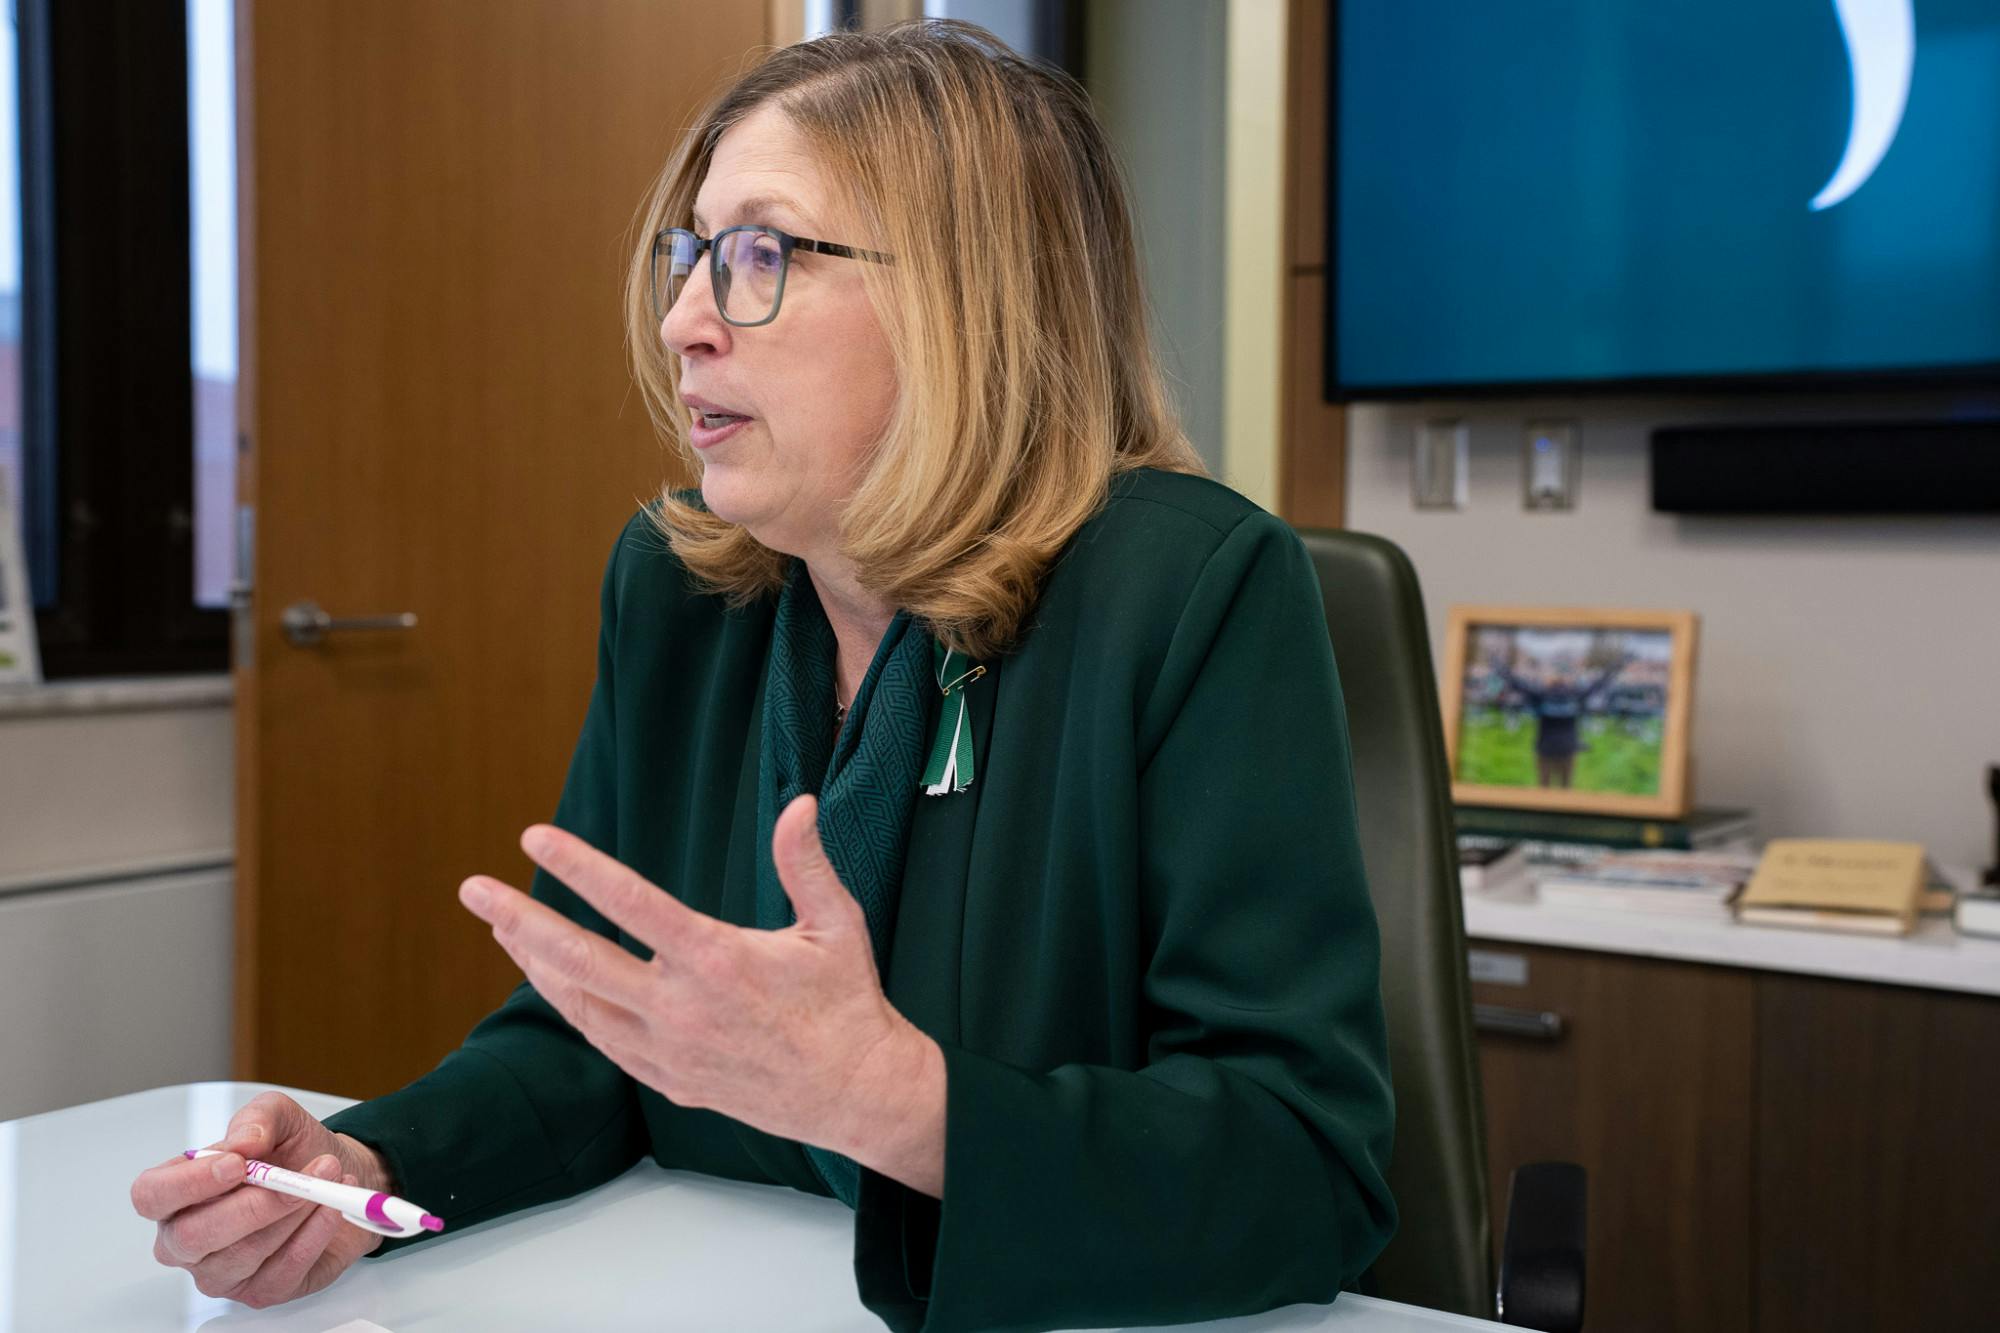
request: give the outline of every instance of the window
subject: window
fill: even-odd
[[[195,602],[199,607],[226,608],[235,572],[234,516],[237,451],[237,283],[234,49],[234,0],[188,0],[192,330],[194,460]]]
[[[18,303],[0,293],[0,314],[18,308],[18,368],[18,394],[0,385],[0,438],[19,420],[0,465],[11,467],[32,586],[43,671],[49,678],[227,669],[227,590],[232,572],[234,317],[233,11],[231,0],[184,0],[184,4],[78,5],[52,0],[15,0],[9,29],[19,122],[0,182],[18,220]]]
[[[19,65],[14,22],[11,15],[0,26],[0,486],[13,510],[14,528],[20,531],[22,516],[22,423],[21,352],[22,273],[19,162]]]

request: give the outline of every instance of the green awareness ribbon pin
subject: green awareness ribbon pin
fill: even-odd
[[[973,664],[965,654],[947,650],[943,644],[934,643],[935,680],[944,697],[922,782],[924,793],[932,796],[952,794],[966,790],[974,780],[975,766],[971,718],[966,703],[965,688],[985,674],[985,667]]]

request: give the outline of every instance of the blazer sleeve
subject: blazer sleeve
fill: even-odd
[[[619,1175],[644,1154],[647,1137],[633,1080],[587,1042],[525,981],[434,1070],[396,1092],[355,1105],[327,1119],[328,1127],[368,1143],[386,1157],[399,1192],[420,1202],[455,1229],[590,1189]],[[602,585],[597,677],[553,823],[602,848],[616,847],[614,679],[619,557],[632,530],[629,524],[612,553]],[[585,927],[615,940],[617,929],[546,871],[536,869],[531,895]],[[374,1253],[425,1239],[427,1231],[409,1241],[391,1240]]]
[[[1140,716],[1137,788],[1141,898],[1149,953],[1142,989],[1154,1018],[1144,1067],[1018,1068],[948,1044],[945,1189],[941,1205],[865,1171],[857,1219],[856,1266],[864,1301],[897,1330],[1038,1329],[1184,1322],[1332,1299],[1373,1261],[1395,1228],[1395,1210],[1384,1180],[1394,1119],[1379,982],[1379,937],[1363,874],[1346,721],[1316,579],[1303,546],[1283,523],[1259,512],[1235,526],[1203,567]]]

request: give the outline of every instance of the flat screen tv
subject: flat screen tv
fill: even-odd
[[[1341,0],[1333,27],[1328,229],[1327,390],[1331,398],[1503,390],[1703,387],[1831,379],[2000,383],[2000,0]]]

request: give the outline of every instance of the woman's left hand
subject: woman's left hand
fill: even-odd
[[[520,843],[531,859],[654,953],[648,962],[496,879],[473,875],[459,887],[461,902],[484,921],[542,996],[591,1043],[630,1075],[683,1107],[710,1109],[771,1134],[838,1152],[927,1193],[942,1194],[944,1071],[942,1050],[891,1006],[879,981],[863,909],[839,879],[819,842],[816,799],[803,795],[781,812],[773,836],[777,872],[797,915],[796,924],[779,932],[740,928],[703,915],[579,838],[547,824],[527,828]]]

